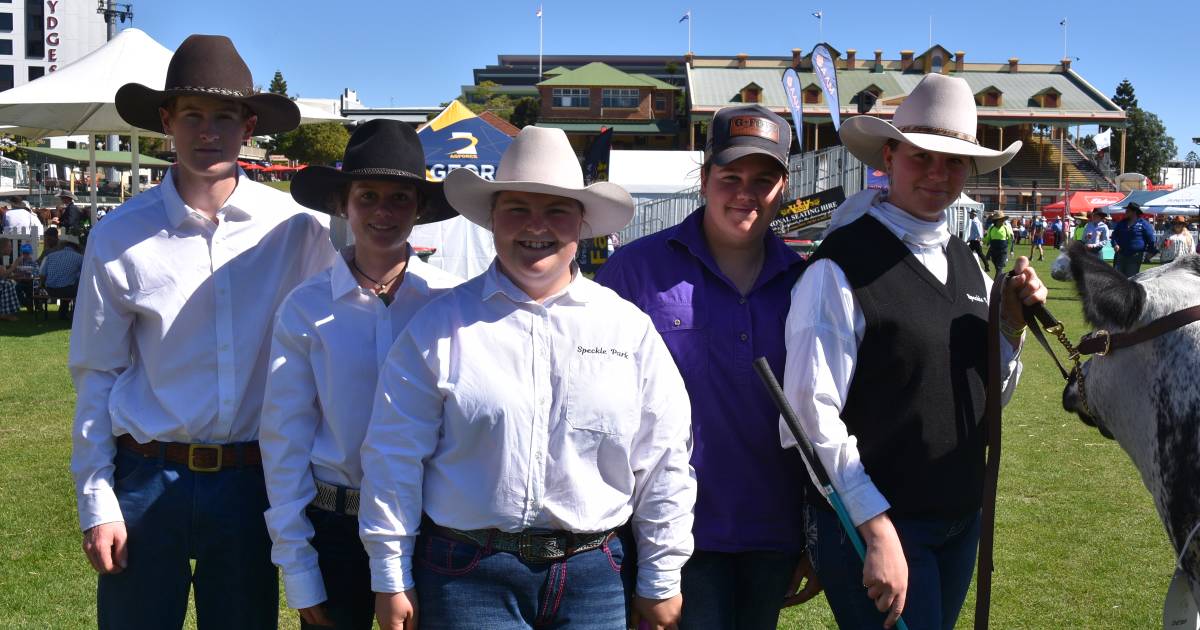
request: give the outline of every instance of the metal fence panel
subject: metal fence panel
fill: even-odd
[[[789,164],[788,190],[785,196],[787,200],[808,196],[840,185],[847,197],[863,190],[865,180],[865,166],[841,145],[790,157]],[[634,216],[628,227],[618,233],[618,243],[623,244],[682,222],[685,217],[704,203],[699,186],[681,191],[670,197],[640,204],[635,209]]]

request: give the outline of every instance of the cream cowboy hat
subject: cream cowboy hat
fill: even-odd
[[[584,187],[582,170],[565,134],[561,129],[531,126],[524,127],[503,155],[493,181],[485,180],[466,168],[454,170],[444,179],[446,199],[459,213],[475,224],[491,229],[491,208],[495,194],[504,191],[516,191],[548,194],[575,199],[584,206],[584,220],[580,239],[607,235],[623,229],[633,217],[634,203],[629,193],[618,185],[608,182],[600,182]]]
[[[1001,152],[978,145],[975,135],[977,127],[977,115],[974,99],[966,80],[935,74],[925,76],[897,108],[890,123],[875,117],[863,115],[855,116],[844,121],[840,129],[840,138],[851,153],[872,168],[885,169],[882,150],[887,140],[892,139],[908,143],[928,151],[970,157],[976,166],[977,175],[998,169],[1012,159],[1022,146],[1022,141],[1015,141]]]

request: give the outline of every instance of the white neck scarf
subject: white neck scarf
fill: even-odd
[[[951,235],[948,228],[946,214],[944,210],[939,220],[930,222],[919,219],[908,212],[888,202],[882,197],[868,210],[872,215],[890,228],[905,242],[917,247],[925,249],[934,248],[943,249],[948,242]]]

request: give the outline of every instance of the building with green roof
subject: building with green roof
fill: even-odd
[[[1003,62],[966,62],[966,53],[935,45],[919,55],[910,50],[900,51],[900,59],[883,59],[883,50],[875,50],[873,58],[860,58],[854,48],[842,52],[830,47],[837,71],[841,120],[864,111],[887,120],[926,74],[934,71],[966,80],[976,97],[979,121],[976,137],[981,145],[999,149],[1019,139],[1025,144],[1012,163],[998,172],[970,179],[966,192],[989,206],[1018,207],[1050,203],[1069,190],[1112,190],[1112,183],[1099,164],[1078,150],[1067,138],[1070,126],[1101,125],[1117,128],[1114,145],[1124,136],[1126,113],[1072,69],[1069,58],[1055,64],[1023,64],[1016,57]],[[708,122],[720,107],[755,101],[790,119],[781,79],[787,68],[795,68],[800,79],[804,106],[803,149],[811,150],[839,143],[825,96],[812,70],[811,55],[794,48],[790,57],[754,57],[742,54],[731,57],[685,55],[690,103],[686,146],[703,147]]]
[[[677,112],[684,90],[647,73],[625,72],[603,62],[595,61],[564,72],[558,72],[537,84],[541,105],[538,125],[563,129],[577,152],[584,152],[594,137],[607,128],[613,129],[613,148],[678,149],[682,140]]]

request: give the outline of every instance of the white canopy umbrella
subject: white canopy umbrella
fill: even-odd
[[[96,204],[96,171],[94,134],[127,134],[131,136],[132,170],[135,175],[131,178],[134,194],[139,189],[138,134],[157,135],[130,125],[118,115],[114,103],[116,91],[126,83],[135,82],[159,89],[163,87],[172,52],[140,30],[129,27],[104,45],[76,61],[29,83],[0,93],[0,123],[14,127],[2,131],[38,138],[51,135],[89,134],[91,205],[94,211]]]
[[[1185,207],[1190,206],[1200,206],[1200,184],[1195,184],[1169,193],[1146,202],[1143,206],[1181,206]]]

